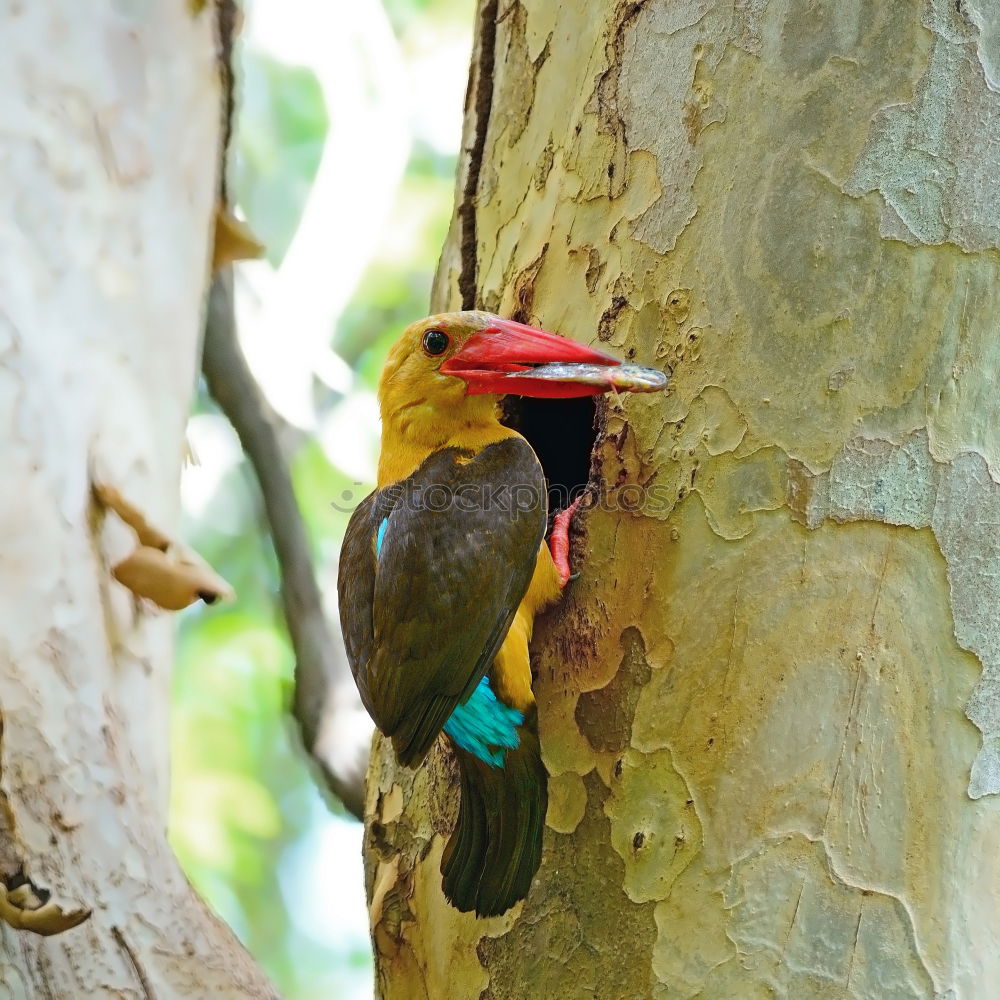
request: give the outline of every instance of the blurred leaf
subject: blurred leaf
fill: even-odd
[[[288,66],[249,48],[243,52],[241,102],[236,149],[237,155],[235,188],[238,200],[254,231],[265,245],[267,259],[276,267],[283,259],[296,230],[322,155],[329,122],[321,87],[313,71],[304,67]]]
[[[454,156],[440,156],[428,147],[417,144],[410,161],[393,210],[393,228],[384,238],[377,258],[362,279],[354,296],[340,318],[334,340],[335,350],[353,365],[367,384],[374,388],[388,349],[404,327],[429,312],[428,292],[447,231],[453,197]]]
[[[331,463],[317,441],[309,441],[297,454],[292,466],[293,484],[313,544],[320,547],[325,540],[339,540],[343,535],[351,513],[371,489],[371,485],[351,480]]]
[[[471,21],[471,6],[468,0],[383,0],[383,4],[397,34],[403,34],[416,23],[423,21],[439,27],[456,22],[467,24]]]

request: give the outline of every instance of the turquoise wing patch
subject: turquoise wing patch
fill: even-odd
[[[455,708],[443,728],[459,747],[473,754],[484,762],[494,767],[503,767],[506,750],[518,747],[521,740],[516,729],[524,721],[524,715],[520,710],[510,707],[498,700],[490,685],[488,677],[484,676],[469,699]]]

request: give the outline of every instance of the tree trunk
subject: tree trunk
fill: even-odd
[[[195,997],[275,997],[273,991],[223,924],[193,895],[166,840],[169,679],[175,622],[111,578],[111,567],[137,547],[137,534],[102,502],[118,491],[152,525],[169,533],[176,520],[185,426],[197,370],[200,313],[206,282],[222,114],[211,5],[199,13],[184,0],[105,4],[0,3],[0,350],[0,407],[4,431],[0,561],[0,721],[0,993],[10,998]]]
[[[437,281],[435,309],[479,304],[674,370],[672,394],[601,403],[595,452],[602,501],[582,517],[573,566],[583,574],[538,631],[533,652],[543,754],[552,778],[543,867],[525,904],[503,917],[481,922],[450,909],[439,891],[438,865],[457,795],[444,753],[416,776],[396,768],[382,744],[370,773],[367,863],[382,998],[695,998],[942,998],[983,1000],[1000,982],[1000,621],[1000,334],[1000,65],[995,14],[985,0],[886,3],[664,0],[570,4],[482,1],[456,215]]]

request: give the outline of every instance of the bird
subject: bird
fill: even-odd
[[[499,404],[504,395],[566,399],[606,392],[648,392],[664,388],[668,377],[549,332],[482,311],[463,311],[430,316],[408,326],[388,354],[378,385],[382,430],[376,489],[355,508],[345,533],[338,573],[339,611],[348,658],[364,706],[404,767],[418,767],[442,733],[458,762],[460,797],[456,825],[444,849],[440,866],[444,896],[456,909],[483,917],[501,915],[526,896],[540,863],[547,801],[547,773],[541,758],[537,710],[532,692],[529,647],[535,615],[558,600],[570,578],[569,527],[583,496],[555,515],[548,540],[547,486],[543,470],[528,440],[501,422]]]

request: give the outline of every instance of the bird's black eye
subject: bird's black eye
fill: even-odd
[[[438,356],[444,353],[447,349],[450,343],[450,338],[443,331],[436,329],[431,329],[424,333],[422,344],[424,351],[431,356]]]

